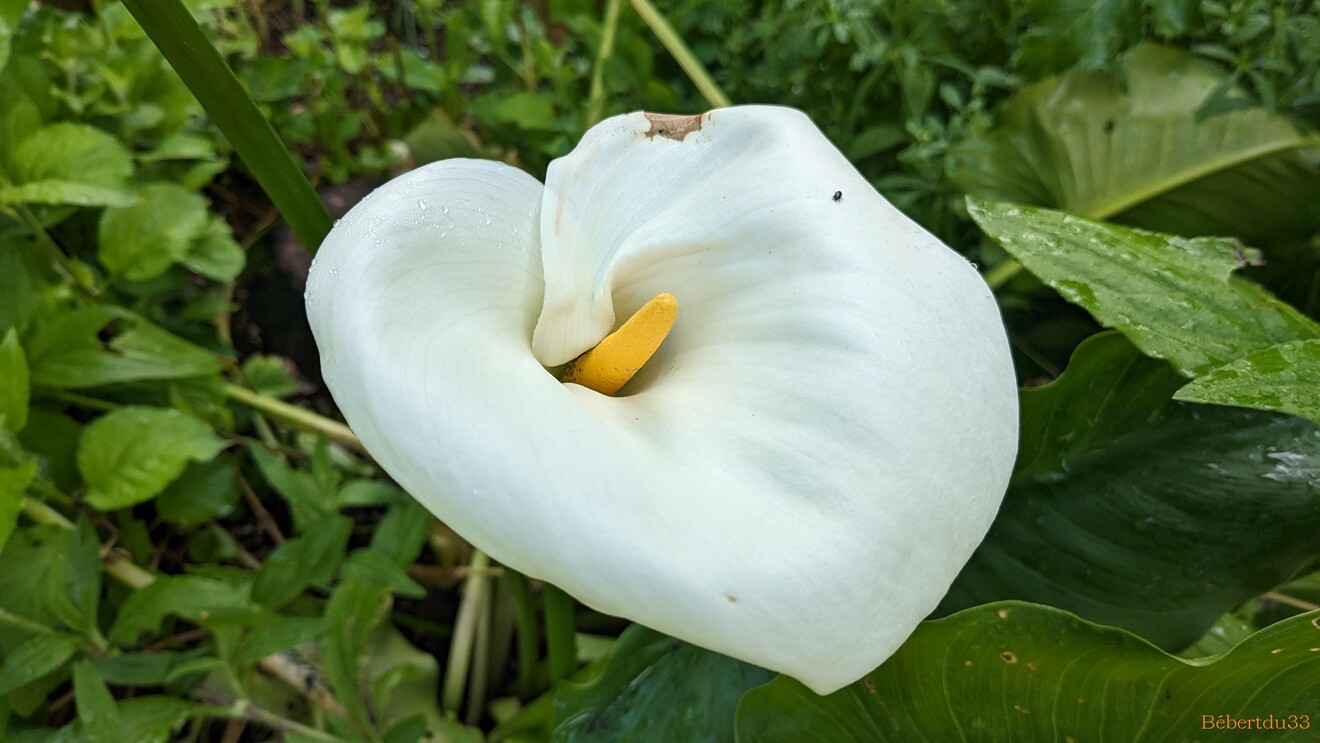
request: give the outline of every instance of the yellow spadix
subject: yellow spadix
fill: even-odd
[[[621,326],[598,344],[569,363],[561,375],[561,381],[579,384],[605,395],[613,395],[627,383],[646,363],[658,349],[671,330],[676,318],[677,302],[674,296],[668,293],[662,293],[648,301]]]

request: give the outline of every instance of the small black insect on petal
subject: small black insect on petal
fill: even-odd
[[[833,195],[833,201],[837,202],[841,200],[843,195],[841,191],[836,191]]]

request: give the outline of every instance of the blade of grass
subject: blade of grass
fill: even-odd
[[[607,0],[600,46],[593,67],[585,125],[590,127],[599,122],[602,116],[605,102],[603,74],[606,63],[611,58],[618,25],[622,0]]]
[[[259,110],[231,69],[206,37],[197,22],[180,0],[125,0],[124,4],[195,96],[309,251],[315,252],[332,225],[330,216],[296,161]]]
[[[720,108],[732,105],[730,100],[713,80],[705,68],[660,11],[648,0],[630,0],[631,5],[643,20],[651,29],[712,107]]]

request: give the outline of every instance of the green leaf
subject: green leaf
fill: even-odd
[[[237,665],[254,665],[270,654],[288,651],[299,646],[315,641],[329,629],[322,617],[289,617],[279,616],[255,626],[248,637],[231,659]]]
[[[208,221],[204,230],[192,243],[188,251],[181,259],[182,264],[194,272],[223,283],[232,282],[243,270],[246,260],[246,255],[243,249],[234,239],[228,224],[222,218],[212,217]]]
[[[77,624],[79,617],[69,599],[65,567],[72,533],[63,527],[52,525],[37,525],[18,529],[11,536],[0,555],[0,609],[41,624],[52,626]],[[0,632],[0,652],[10,652],[27,634],[15,631]]]
[[[13,534],[26,492],[37,472],[37,461],[33,458],[16,467],[0,467],[0,551],[4,548],[9,538]]]
[[[309,526],[301,536],[288,540],[274,550],[256,572],[253,583],[252,596],[255,601],[272,609],[278,609],[294,599],[313,583],[328,584],[343,559],[352,527],[352,520],[338,515],[330,515]]]
[[[268,355],[254,355],[246,359],[242,368],[244,376],[255,391],[263,395],[281,398],[295,394],[303,390],[305,385],[294,378],[292,371],[292,362],[282,356]]]
[[[1190,235],[1235,235],[1251,243],[1307,234],[1320,225],[1320,203],[1310,196],[1320,190],[1320,171],[1301,157],[1297,150],[1317,144],[1317,139],[1300,134],[1286,118],[1260,108],[1242,108],[1198,121],[1197,112],[1207,97],[1224,82],[1224,75],[1213,66],[1179,51],[1146,45],[1130,53],[1122,63],[1123,74],[1075,71],[1024,90],[1009,104],[1002,126],[986,138],[968,143],[958,152],[956,178],[968,193],[989,199],[1052,207],[1093,219],[1111,219],[1135,226]]]
[[[5,656],[4,663],[0,668],[0,699],[24,686],[59,670],[77,652],[78,640],[73,636],[57,633],[37,635],[22,643]]]
[[[1184,374],[1192,377],[1262,348],[1289,341],[1320,336],[1319,326],[1257,285],[1231,276],[1232,272],[1254,259],[1235,240],[1173,237],[1091,221],[1056,211],[968,199],[968,210],[977,224],[1033,273],[1067,299],[1087,309],[1099,322],[1122,332],[1149,356],[1166,359]]]
[[[113,697],[95,667],[87,660],[75,664],[73,672],[74,688],[79,719],[84,733],[88,739],[97,743],[114,743],[121,739],[123,725]]]
[[[18,432],[26,425],[30,392],[29,373],[24,351],[19,342],[17,332],[11,327],[0,342],[0,429]]]
[[[62,313],[39,330],[27,346],[32,383],[59,388],[83,388],[122,382],[162,379],[176,379],[214,374],[220,370],[220,364],[214,355],[169,333],[124,309],[107,305],[98,305]],[[101,339],[106,334],[111,338],[107,343]]]
[[[362,727],[371,728],[370,719],[359,684],[362,651],[371,632],[382,619],[390,606],[390,586],[381,586],[351,579],[341,583],[335,590],[326,606],[325,620],[330,629],[322,644],[322,655],[333,690],[353,720]]]
[[[193,527],[229,516],[237,505],[239,494],[235,481],[233,463],[226,458],[217,458],[212,461],[189,465],[180,477],[168,486],[155,501],[156,513],[166,521],[184,527]]]
[[[11,156],[11,179],[18,185],[48,181],[81,184],[119,191],[133,171],[132,159],[128,150],[114,137],[90,125],[63,122],[41,128],[19,142]]]
[[[8,62],[11,51],[11,45],[12,31],[8,22],[2,17],[0,17],[0,72],[3,71]]]
[[[151,499],[182,473],[188,462],[202,462],[214,458],[227,443],[214,435],[206,424],[179,411],[144,407],[124,407],[95,420],[84,432],[78,455],[78,467],[90,487],[85,499],[91,506],[104,511],[127,507]]]
[[[370,584],[388,586],[392,593],[403,597],[419,599],[426,595],[426,589],[410,577],[404,567],[400,565],[374,547],[367,549],[359,549],[350,554],[344,564],[342,573],[345,579],[355,578]]]
[[[89,632],[99,632],[98,621],[98,612],[100,605],[103,567],[101,557],[101,542],[91,523],[85,518],[80,518],[71,539],[65,563],[65,577],[71,603],[79,620],[75,625],[79,629]]]
[[[1110,334],[1083,343],[1059,382],[1021,394],[1023,456],[995,523],[940,605],[943,613],[1002,599],[1021,599],[1065,608],[1092,620],[1129,629],[1168,649],[1188,646],[1232,606],[1277,586],[1320,550],[1320,502],[1315,493],[1320,477],[1320,430],[1304,420],[1246,410],[1169,402],[1154,410],[1160,395],[1171,393],[1177,375],[1142,357],[1123,338]]]
[[[95,659],[93,663],[101,676],[107,683],[119,685],[136,686],[163,686],[173,666],[185,657],[184,653],[169,651],[153,651],[138,653],[124,653]]]
[[[252,604],[245,590],[220,580],[198,576],[165,576],[131,595],[124,601],[108,639],[116,645],[132,644],[141,632],[158,632],[164,619],[171,615],[193,622],[228,619],[255,620],[267,616],[264,611]]]
[[[402,568],[415,562],[426,541],[433,519],[429,512],[415,500],[408,499],[390,506],[381,522],[377,525],[371,541],[372,549]]]
[[[100,218],[98,259],[115,276],[134,281],[149,279],[159,275],[187,255],[195,240],[201,237],[207,225],[207,204],[204,198],[175,183],[158,183],[139,188],[137,202],[130,206],[108,208]]]
[[[555,695],[555,741],[640,740],[726,741],[733,739],[734,712],[745,691],[774,679],[774,673],[688,644],[634,624],[622,634],[612,650],[603,674],[589,684],[562,684]]]
[[[314,251],[332,226],[329,214],[296,162],[187,9],[179,0],[128,0],[125,5],[197,98],[211,119],[232,145],[304,245]]]
[[[295,530],[301,534],[306,532],[310,525],[328,515],[335,513],[332,494],[323,492],[309,473],[292,469],[279,457],[260,447],[252,446],[247,450],[267,481],[286,501],[292,514]]]
[[[1240,359],[1206,373],[1177,392],[1176,398],[1184,401],[1238,406],[1289,413],[1320,422],[1320,340],[1304,340],[1279,345],[1254,352]]]
[[[126,189],[54,179],[46,179],[10,187],[0,188],[0,206],[22,204],[67,205],[89,207],[124,207],[136,203],[138,197],[132,192]]]
[[[857,683],[821,698],[785,676],[745,695],[737,715],[737,739],[742,743],[814,740],[845,741],[984,740],[1122,740],[1126,741],[1218,739],[1203,727],[1204,717],[1268,718],[1298,727],[1301,715],[1320,715],[1320,628],[1320,614],[1299,615],[1258,632],[1225,655],[1205,663],[1174,658],[1121,630],[1095,625],[1053,608],[1007,602],[974,608],[944,619],[923,623],[893,657]],[[1289,739],[1288,730],[1271,730],[1269,739]],[[1244,739],[1264,739],[1244,732]]]
[[[121,726],[113,730],[113,740],[140,743],[166,743],[177,738],[172,734],[189,719],[206,714],[206,706],[174,697],[159,695],[150,695],[123,700],[116,705]],[[57,737],[59,741],[70,740],[81,741],[94,738],[82,719],[62,729]]]
[[[1075,65],[1083,69],[1100,68],[1143,37],[1142,0],[1065,0],[1061,2],[1032,2],[1032,21],[1019,40],[1015,56],[1016,65],[1030,77],[1041,77],[1068,69]]]

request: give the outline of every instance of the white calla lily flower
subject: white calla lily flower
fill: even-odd
[[[996,301],[971,265],[885,201],[801,112],[748,105],[685,118],[638,113],[615,117],[592,128],[572,154],[551,163],[545,186],[513,167],[488,161],[448,160],[413,171],[375,191],[338,224],[319,251],[305,295],[326,381],[348,422],[383,468],[441,519],[495,560],[560,587],[590,607],[797,678],[820,694],[857,680],[887,658],[936,605],[995,518],[1016,453],[1018,395]],[[668,293],[678,305],[672,331],[650,360],[605,362],[638,373],[615,396],[561,380],[551,371],[591,349],[647,301]],[[664,299],[634,324],[662,338],[675,302]]]

